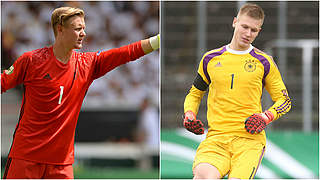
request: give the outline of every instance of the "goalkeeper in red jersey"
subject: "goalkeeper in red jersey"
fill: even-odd
[[[105,51],[80,53],[73,50],[82,48],[82,43],[86,35],[85,30],[84,11],[78,8],[66,7],[62,7],[54,10],[52,14],[51,21],[55,37],[55,41],[53,45],[25,53],[16,60],[12,66],[1,74],[1,94],[19,84],[23,84],[24,90],[19,120],[16,127],[3,178],[11,178],[54,179],[61,178],[65,179],[74,178],[72,165],[74,161],[74,137],[76,125],[83,99],[91,83],[98,78],[120,65],[137,59],[159,48],[160,35],[153,37],[130,44],[126,46]]]
[[[206,139],[202,141],[197,150],[193,165],[193,169],[194,179],[213,179],[222,178],[227,175],[230,178],[243,179],[250,179],[254,178],[265,151],[266,138],[264,129],[270,123],[289,111],[291,107],[291,102],[277,66],[271,57],[251,45],[260,32],[264,19],[264,13],[261,7],[255,4],[249,3],[242,6],[238,14],[234,19],[232,25],[234,29],[233,38],[229,44],[217,49],[205,53],[199,65],[198,73],[188,94],[185,99],[184,106],[184,127],[195,134],[204,134],[203,123],[196,118],[201,100],[207,89],[209,89],[207,103],[207,118],[209,127]],[[262,111],[261,101],[262,91],[264,87],[268,91],[274,103],[269,109]]]

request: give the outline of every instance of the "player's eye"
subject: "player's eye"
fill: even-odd
[[[245,29],[248,29],[248,26],[245,25],[241,26]]]

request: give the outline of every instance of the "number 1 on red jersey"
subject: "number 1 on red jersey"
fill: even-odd
[[[60,95],[58,104],[61,104],[63,93],[64,86],[60,86]]]

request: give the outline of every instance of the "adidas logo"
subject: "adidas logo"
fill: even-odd
[[[43,80],[44,79],[48,79],[51,80],[52,79],[48,73],[44,76]]]
[[[213,67],[222,67],[222,66],[220,62],[219,62]]]

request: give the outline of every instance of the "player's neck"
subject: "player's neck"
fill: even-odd
[[[248,50],[251,46],[251,45],[243,47],[244,46],[241,46],[236,42],[235,41],[233,38],[230,44],[229,43],[229,48],[231,48],[233,50],[240,51],[244,51]]]
[[[63,44],[56,41],[53,45],[53,53],[57,60],[58,60],[65,64],[70,60],[72,53],[72,49],[66,48]]]

